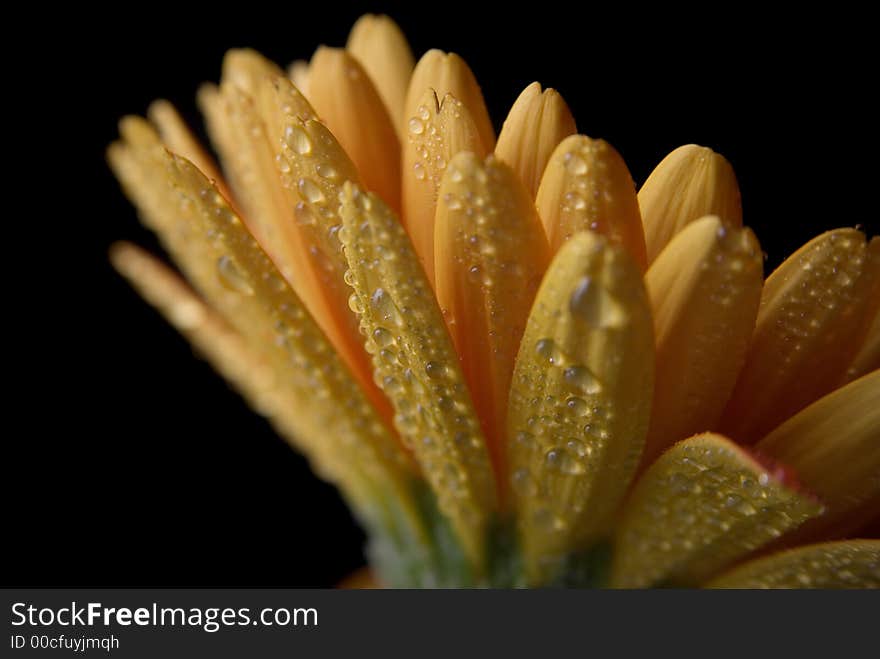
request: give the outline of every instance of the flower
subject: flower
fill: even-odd
[[[384,584],[404,586],[491,585],[818,587],[880,586],[880,540],[842,540],[868,525],[880,511],[880,243],[848,227],[821,234],[785,261],[765,282],[759,241],[743,224],[738,186],[730,163],[709,149],[690,144],[663,159],[637,193],[623,159],[608,143],[580,135],[561,95],[534,82],[516,100],[497,139],[476,79],[461,57],[432,49],[416,65],[401,30],[387,17],[364,16],[355,24],[345,49],[322,48],[286,73],[250,49],[226,54],[220,85],[205,85],[198,95],[224,175],[166,101],[154,103],[146,120],[126,116],[107,157],[127,192],[190,283],[133,245],[118,244],[111,253],[114,265],[312,463],[317,473],[338,486],[370,535],[370,560]]]

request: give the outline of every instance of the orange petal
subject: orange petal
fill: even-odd
[[[755,442],[790,416],[831,390],[839,383],[852,359],[867,325],[865,315],[875,293],[877,268],[873,262],[880,254],[880,249],[872,254],[866,247],[863,234],[853,229],[839,229],[819,236],[800,249],[773,272],[765,284],[755,330],[744,366],[720,424],[721,430],[739,442]]]
[[[310,65],[309,98],[318,114],[355,164],[366,187],[377,194],[394,209],[400,209],[400,146],[395,127],[381,98],[363,67],[353,56],[344,50],[321,47],[315,52]]]
[[[594,140],[582,135],[574,135],[565,139],[556,147],[545,169],[537,194],[536,204],[553,252],[578,231],[593,230],[608,236],[612,241],[624,246],[643,271],[646,263],[644,238],[637,197],[631,176],[623,160],[613,147],[602,140]]]
[[[638,193],[638,197],[645,234],[648,264],[652,262],[674,235],[687,224],[706,215],[718,215],[725,223],[735,226],[742,226],[742,210],[739,189],[733,169],[726,159],[710,149],[691,144],[677,148],[665,157],[652,172]]]
[[[486,436],[496,473],[505,473],[507,402],[514,362],[531,304],[549,261],[549,248],[530,196],[510,167],[490,156],[485,163],[472,153],[459,153],[449,164],[441,184],[435,231],[436,292]]]
[[[729,397],[743,363],[754,328],[763,282],[761,249],[750,229],[724,226],[717,217],[706,217],[691,223],[675,236],[650,267],[646,275],[646,284],[651,301],[656,339],[656,373],[651,424],[642,461],[647,464],[678,440],[715,426]]]
[[[540,83],[534,82],[523,91],[513,105],[504,123],[495,148],[495,156],[510,165],[520,178],[533,198],[536,194],[547,163],[556,146],[566,137],[576,133],[575,121],[564,99],[552,88],[542,91]]]
[[[384,103],[392,122],[400,131],[400,138],[404,136],[403,130],[406,94],[415,64],[413,55],[405,36],[397,24],[389,16],[366,14],[359,18],[352,28],[347,41],[346,48],[361,64],[369,75]]]
[[[403,203],[404,223],[430,282],[434,283],[434,224],[440,182],[447,165],[455,155],[462,151],[474,152],[479,157],[485,156],[476,127],[470,114],[460,101],[450,95],[443,97],[441,102],[432,90],[427,90],[407,124],[407,142],[404,147],[403,158]]]
[[[461,101],[472,117],[481,139],[483,153],[491,152],[495,144],[495,135],[491,120],[478,84],[471,70],[462,58],[454,53],[447,54],[442,51],[434,49],[428,51],[419,61],[411,77],[405,103],[404,122],[417,115],[419,106],[424,104],[424,94],[433,89],[439,99],[443,99],[448,93]],[[401,129],[401,134],[405,134],[408,126],[404,125]]]

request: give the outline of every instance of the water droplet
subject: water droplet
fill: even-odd
[[[420,118],[416,117],[412,117],[408,123],[408,129],[411,134],[416,135],[420,135],[423,133],[425,128],[424,123]]]
[[[301,178],[298,182],[298,188],[300,193],[305,200],[311,203],[317,203],[324,200],[324,195],[320,188],[310,179],[306,178]]]
[[[588,170],[588,166],[584,159],[578,154],[574,152],[569,152],[565,154],[564,159],[566,166],[570,173],[579,176],[585,174]]]
[[[384,348],[389,346],[395,341],[392,333],[386,329],[381,327],[377,327],[372,334],[373,339],[380,348]]]
[[[254,291],[250,284],[229,256],[223,255],[217,260],[217,267],[218,275],[222,284],[228,289],[244,295],[253,295]]]
[[[563,376],[565,381],[570,385],[579,389],[586,394],[596,394],[601,390],[601,386],[598,380],[592,372],[586,367],[582,365],[574,365],[565,369]]]
[[[569,303],[571,312],[577,317],[598,328],[613,328],[625,325],[628,319],[628,315],[622,304],[616,300],[612,294],[597,282],[593,281],[590,276],[583,276],[578,282],[571,295]]]
[[[544,338],[537,341],[535,345],[535,349],[538,354],[545,359],[552,365],[558,365],[562,363],[563,355],[552,339],[548,338]]]
[[[323,178],[329,180],[336,180],[338,177],[338,173],[336,169],[331,165],[326,163],[320,163],[316,168],[317,174]]]
[[[383,321],[392,323],[397,326],[402,326],[402,319],[392,298],[383,288],[376,288],[372,294],[370,300],[372,306]]]
[[[359,314],[363,313],[364,309],[363,305],[358,297],[357,293],[353,293],[349,296],[348,303],[349,307],[354,313]]]
[[[300,126],[288,126],[285,130],[285,139],[289,147],[299,154],[306,155],[312,151],[312,143],[307,133]]]
[[[428,361],[425,367],[425,371],[428,376],[433,379],[437,379],[441,378],[445,375],[447,370],[445,365],[438,362],[432,361]]]
[[[576,397],[571,397],[566,400],[566,407],[578,416],[585,416],[588,410],[588,405],[583,399]]]
[[[299,224],[306,225],[314,225],[316,222],[314,215],[309,208],[304,202],[298,202],[294,208],[294,218]]]
[[[564,449],[558,449],[554,448],[546,453],[545,458],[548,467],[569,475],[579,475],[585,473],[583,462]]]
[[[413,166],[414,177],[418,180],[424,180],[426,176],[425,167],[421,162],[416,162]]]

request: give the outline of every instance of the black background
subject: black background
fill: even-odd
[[[741,183],[746,223],[755,229],[768,256],[767,272],[804,241],[825,229],[859,224],[877,234],[876,181],[876,50],[865,32],[871,22],[859,15],[743,13],[731,3],[650,13],[629,3],[618,13],[583,4],[480,5],[422,1],[394,4],[377,2],[354,7],[333,2],[262,5],[120,5],[103,13],[50,9],[6,25],[23,42],[8,60],[4,96],[14,116],[6,125],[5,251],[7,352],[4,448],[13,450],[4,466],[7,573],[19,585],[184,586],[328,586],[362,564],[362,537],[335,492],[312,476],[303,460],[288,449],[109,268],[105,252],[112,241],[125,238],[156,249],[104,164],[104,148],[116,135],[116,120],[126,113],[142,113],[153,98],[169,98],[196,124],[194,93],[201,81],[218,79],[222,54],[228,47],[253,46],[280,63],[309,56],[319,44],[342,45],[353,21],[364,11],[388,12],[403,26],[417,55],[432,47],[458,52],[470,63],[480,81],[497,129],[518,92],[534,79],[558,89],[573,108],[580,132],[607,139],[622,153],[639,185],[667,151],[690,141],[710,146],[731,160]]]

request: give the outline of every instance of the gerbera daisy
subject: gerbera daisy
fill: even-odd
[[[784,262],[765,282],[761,249],[754,234],[743,226],[739,190],[731,165],[719,154],[693,144],[676,149],[660,163],[638,192],[622,157],[606,142],[580,135],[561,95],[534,82],[515,101],[497,138],[475,77],[461,57],[432,49],[416,65],[403,34],[389,18],[365,16],[357,22],[344,49],[323,48],[285,72],[252,50],[228,52],[219,86],[205,85],[198,95],[223,174],[166,101],[154,103],[145,119],[125,117],[108,159],[148,226],[156,231],[188,282],[133,245],[119,244],[111,252],[114,264],[313,465],[317,473],[338,486],[370,535],[370,560],[381,583],[396,586],[693,586],[880,586],[880,541],[844,540],[880,513],[880,240],[846,227],[820,235]]]

